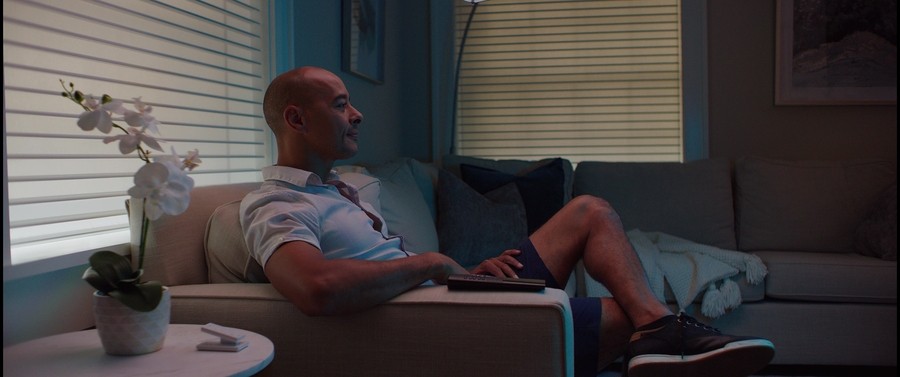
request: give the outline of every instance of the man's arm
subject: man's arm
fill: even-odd
[[[350,313],[372,307],[388,300],[430,279],[443,284],[451,273],[468,273],[448,256],[437,253],[426,253],[388,261],[370,261],[346,259],[327,260],[316,247],[300,240],[283,244],[275,251],[266,264],[265,272],[269,280],[278,291],[292,302],[304,313],[312,316]]]

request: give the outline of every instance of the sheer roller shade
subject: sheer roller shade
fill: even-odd
[[[261,104],[268,73],[264,20],[268,4],[261,0],[155,1],[73,1],[67,0],[3,1],[4,121],[6,143],[11,262],[15,264],[129,242],[128,223],[124,203],[141,162],[135,154],[121,155],[115,143],[104,145],[100,131],[84,132],[75,125],[81,109],[61,96],[60,79],[74,82],[76,89],[99,97],[104,93],[125,101],[129,109],[134,96],[153,106],[153,115],[161,122],[160,129],[167,154],[172,146],[182,156],[191,149],[199,149],[203,164],[191,173],[196,186],[260,180],[259,169],[267,163],[267,142]]]
[[[457,112],[457,153],[476,157],[528,159],[563,156],[575,163],[586,160],[621,161],[681,161],[683,157],[680,22],[679,0],[595,1],[491,0],[479,5],[469,30],[461,65]],[[458,44],[472,5],[459,1],[456,13]]]

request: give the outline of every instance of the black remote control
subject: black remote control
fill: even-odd
[[[448,279],[447,285],[449,290],[484,290],[507,291],[542,291],[546,286],[545,280],[539,279],[532,279],[501,277],[497,277],[488,275],[466,274],[451,274]]]

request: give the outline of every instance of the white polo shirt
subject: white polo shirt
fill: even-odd
[[[265,267],[267,261],[278,247],[287,242],[300,241],[308,243],[319,249],[327,259],[390,260],[410,256],[402,248],[401,238],[388,236],[386,225],[382,226],[381,233],[373,228],[373,220],[358,206],[342,195],[334,185],[325,183],[316,174],[299,169],[281,166],[270,166],[262,169],[264,182],[260,188],[245,196],[240,205],[241,224],[249,251],[261,266]],[[375,214],[385,222],[370,204],[361,201],[360,205],[368,211]],[[337,180],[338,176],[332,172],[328,179]]]

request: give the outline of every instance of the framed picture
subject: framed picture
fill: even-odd
[[[841,105],[896,104],[897,78],[896,0],[777,0],[776,19],[776,56],[775,105]]]
[[[343,70],[365,78],[376,83],[383,83],[384,61],[383,57],[384,53],[385,0],[342,0],[342,43],[343,47],[342,56]]]

